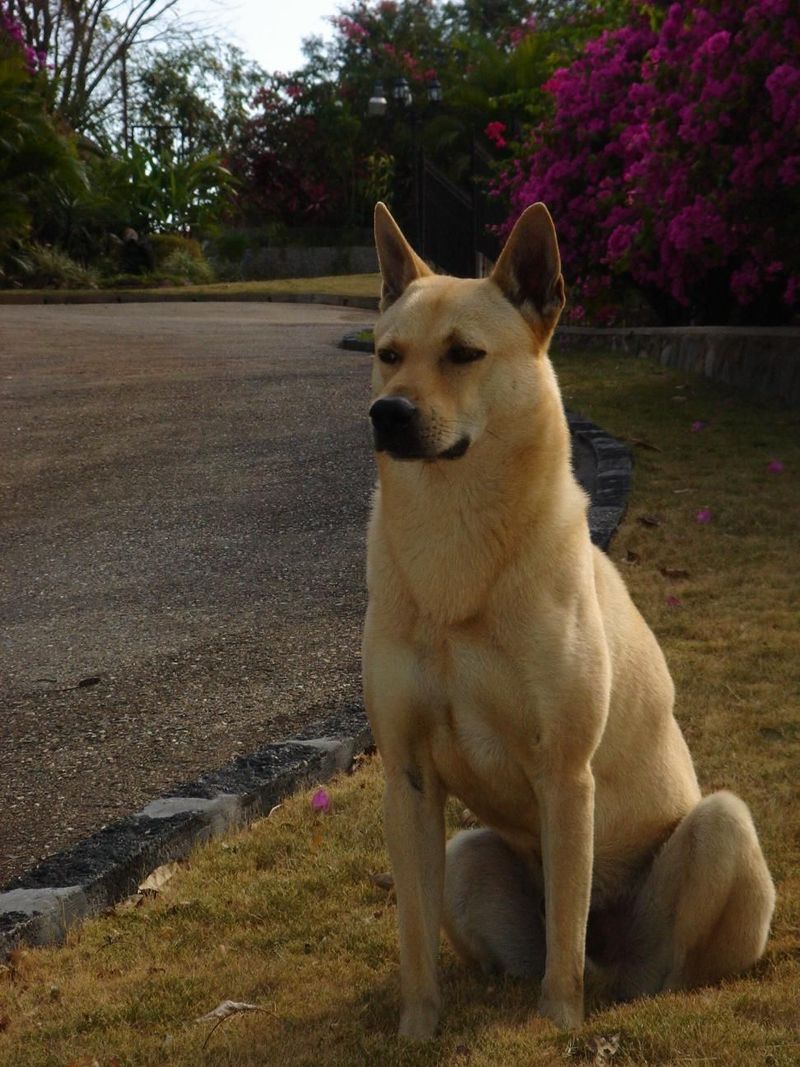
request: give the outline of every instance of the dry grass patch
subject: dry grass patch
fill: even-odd
[[[647,442],[659,451],[636,444],[635,494],[611,552],[666,650],[678,689],[677,715],[689,739],[704,788],[733,788],[751,805],[778,888],[778,907],[767,955],[752,975],[689,995],[656,997],[594,1014],[574,1039],[560,1034],[531,1012],[537,992],[528,983],[488,980],[463,970],[446,947],[442,957],[444,1011],[441,1037],[420,1048],[403,1048],[393,1037],[398,1007],[396,914],[392,896],[371,878],[388,867],[380,824],[381,771],[377,758],[330,785],[331,812],[312,812],[309,792],[297,796],[248,830],[198,851],[153,898],[87,923],[62,948],[19,952],[0,973],[0,1064],[4,1067],[140,1067],[379,1065],[474,1067],[531,1067],[599,1062],[594,1038],[620,1033],[612,1064],[795,1067],[800,1060],[800,912],[798,771],[800,742],[797,532],[800,518],[800,439],[797,416],[725,397],[719,390],[624,357],[572,355],[556,359],[567,402],[620,436]],[[194,1021],[228,999],[262,1009],[226,1019],[218,1027]],[[768,473],[770,459],[783,461],[783,474]],[[698,509],[709,508],[711,522],[696,523]],[[657,516],[659,525],[641,525],[639,515]],[[458,821],[459,805],[451,803],[451,824]],[[697,419],[709,426],[692,433]]]

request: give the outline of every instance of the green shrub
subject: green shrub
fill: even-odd
[[[196,240],[176,234],[166,234],[149,234],[148,239],[153,250],[156,268],[159,269],[163,267],[168,259],[176,252],[180,252],[193,259],[202,262],[204,258],[202,248]]]
[[[55,247],[36,244],[29,244],[22,249],[16,260],[17,268],[12,279],[25,287],[36,288],[72,289],[81,288],[97,288],[98,282],[97,272],[80,264],[63,251]]]
[[[159,266],[158,273],[179,279],[184,279],[194,284],[205,284],[214,281],[214,273],[202,254],[198,245],[199,257],[187,248],[175,248]]]

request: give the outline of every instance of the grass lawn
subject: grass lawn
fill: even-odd
[[[227,300],[234,300],[238,297],[253,299],[259,294],[291,293],[318,294],[359,297],[378,297],[380,293],[380,274],[369,274],[266,280],[268,281],[224,282],[203,285],[167,286],[144,288],[120,288],[77,290],[31,290],[25,289],[0,291],[0,303],[7,302],[12,303],[36,295],[44,295],[53,302],[61,297],[70,298],[90,297],[96,300],[99,294],[107,293],[112,300],[124,295],[132,298],[143,295],[145,299],[153,294],[171,297],[180,297],[187,300],[223,298]]]
[[[371,878],[387,868],[379,815],[381,776],[377,757],[330,784],[331,812],[313,812],[309,792],[296,796],[251,828],[193,854],[156,896],[87,923],[60,949],[18,951],[0,972],[0,1063],[5,1067],[139,1067],[378,1065],[501,1067],[607,1062],[595,1057],[593,1038],[620,1033],[614,1065],[796,1066],[800,1061],[800,802],[797,791],[800,762],[800,569],[796,555],[800,525],[800,438],[798,414],[761,407],[643,361],[615,355],[567,354],[555,359],[569,406],[632,442],[636,462],[633,497],[611,551],[666,651],[678,689],[677,711],[705,789],[731,788],[750,804],[778,890],[778,904],[767,955],[754,974],[688,995],[665,995],[593,1014],[576,1037],[560,1034],[531,1011],[537,992],[526,983],[487,979],[463,970],[446,946],[442,955],[444,1007],[441,1037],[423,1047],[405,1048],[393,1037],[398,1008],[396,911],[391,895]],[[194,1021],[226,1000],[249,1002],[262,1009],[213,1023]],[[450,822],[457,824],[460,806],[451,802]]]

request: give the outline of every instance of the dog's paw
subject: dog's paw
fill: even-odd
[[[583,998],[572,1001],[562,998],[551,997],[543,993],[539,1000],[538,1010],[540,1014],[551,1021],[561,1030],[576,1030],[583,1024],[584,1015]]]
[[[402,1014],[398,1034],[401,1039],[412,1041],[423,1041],[432,1039],[435,1034],[439,1016],[439,1006],[428,1001],[406,1007]]]

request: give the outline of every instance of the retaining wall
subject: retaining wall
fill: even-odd
[[[370,246],[312,247],[293,246],[252,248],[245,251],[238,269],[242,277],[252,280],[279,278],[314,277],[357,273],[373,273],[378,271],[377,256],[374,247]]]
[[[791,405],[800,405],[800,328],[742,328],[730,327],[620,328],[597,329],[565,326],[557,329],[553,347],[602,346],[653,359],[664,366],[702,375],[712,380],[747,392],[749,396],[768,401],[778,401]]]

